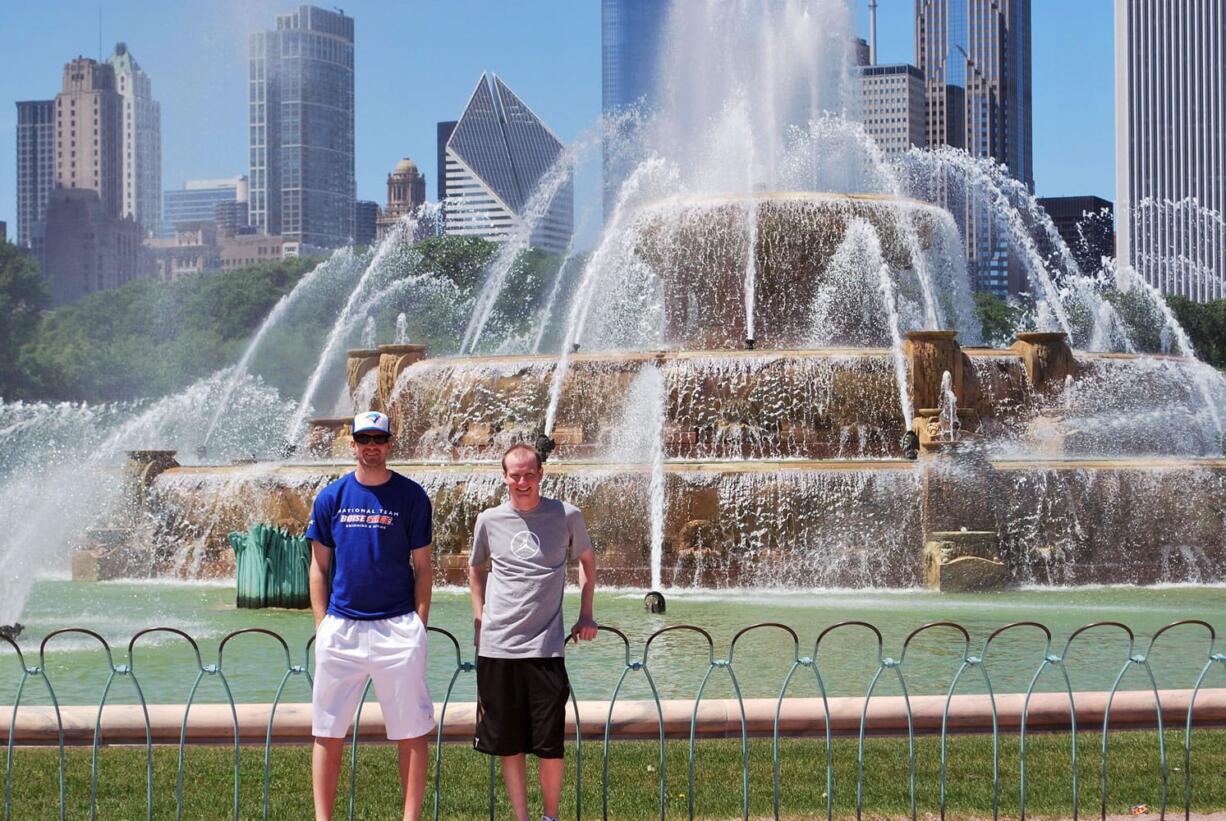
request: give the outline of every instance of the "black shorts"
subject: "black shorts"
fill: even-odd
[[[474,749],[487,754],[503,756],[531,753],[541,758],[558,759],[563,757],[565,714],[570,688],[563,658],[530,658],[512,659],[479,657],[476,663],[478,703]]]

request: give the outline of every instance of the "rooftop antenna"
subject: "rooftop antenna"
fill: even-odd
[[[102,63],[103,55],[102,20],[102,4],[99,2],[98,9],[98,61]]]
[[[878,0],[869,0],[870,22],[869,61],[870,65],[877,65],[877,14]]]

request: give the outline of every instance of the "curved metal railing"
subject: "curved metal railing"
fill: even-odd
[[[1159,813],[1165,819],[1169,801],[1171,768],[1166,746],[1160,692],[1150,659],[1157,644],[1177,629],[1203,637],[1205,652],[1191,694],[1183,729],[1183,812],[1188,819],[1193,807],[1192,744],[1196,701],[1215,666],[1221,668],[1226,685],[1226,655],[1218,651],[1216,632],[1208,622],[1192,619],[1175,622],[1157,630],[1138,653],[1139,639],[1127,625],[1113,621],[1092,622],[1072,632],[1058,653],[1053,652],[1053,631],[1036,621],[1019,621],[990,632],[976,653],[970,630],[950,620],[923,624],[905,636],[897,660],[886,655],[882,631],[866,621],[844,621],[825,627],[817,636],[810,655],[802,655],[801,639],[793,628],[777,622],[754,623],[736,632],[722,657],[711,634],[699,625],[677,624],[658,629],[643,640],[641,655],[634,655],[630,637],[613,626],[600,626],[597,640],[619,642],[617,655],[621,668],[611,689],[603,731],[586,736],[602,738],[601,818],[609,818],[611,740],[615,707],[629,678],[641,675],[651,696],[658,725],[658,818],[666,818],[666,728],[660,690],[652,669],[653,645],[668,635],[696,640],[705,663],[690,715],[687,751],[686,810],[691,820],[696,814],[699,712],[712,677],[726,676],[740,715],[741,817],[750,818],[750,735],[742,687],[735,665],[738,644],[752,634],[770,632],[789,644],[788,668],[776,698],[770,743],[772,805],[775,819],[781,816],[782,713],[798,674],[810,670],[822,705],[825,772],[825,816],[833,819],[835,777],[831,709],[827,686],[834,667],[822,664],[822,649],[837,635],[854,633],[868,639],[875,664],[861,706],[856,743],[855,806],[857,819],[864,812],[865,756],[869,709],[883,679],[891,679],[901,692],[906,718],[909,817],[918,818],[916,735],[908,677],[908,653],[920,637],[939,633],[952,637],[961,656],[944,697],[940,726],[939,814],[946,818],[949,778],[948,742],[951,707],[964,674],[978,674],[990,703],[992,738],[992,813],[999,819],[1002,799],[1001,735],[996,692],[989,671],[989,655],[1004,636],[1027,633],[1042,639],[1043,652],[1023,696],[1018,734],[1020,816],[1026,818],[1030,705],[1043,674],[1057,673],[1069,706],[1072,818],[1079,818],[1080,796],[1077,704],[1066,662],[1076,644],[1115,636],[1128,647],[1108,694],[1099,737],[1100,814],[1106,819],[1110,791],[1109,766],[1112,706],[1126,674],[1135,667],[1144,673],[1156,712],[1161,793]],[[19,670],[6,741],[3,820],[14,818],[13,795],[17,718],[34,679],[44,686],[56,721],[58,752],[58,818],[67,817],[65,732],[61,704],[47,669],[48,650],[64,636],[83,637],[103,650],[106,677],[97,705],[91,744],[88,811],[91,819],[97,817],[104,711],[118,680],[129,681],[144,722],[147,819],[154,819],[153,728],[137,661],[138,648],[156,633],[185,644],[194,660],[194,679],[185,699],[179,735],[175,795],[175,818],[183,817],[189,716],[202,682],[209,676],[218,680],[232,721],[233,772],[231,807],[233,819],[239,819],[241,784],[239,710],[224,666],[226,652],[233,642],[260,640],[265,665],[280,675],[266,725],[263,754],[262,816],[271,817],[270,777],[276,712],[292,679],[301,678],[309,697],[313,635],[306,643],[298,665],[286,639],[270,629],[252,627],[233,631],[220,639],[215,662],[207,660],[198,642],[186,632],[173,627],[151,627],[132,635],[121,664],[108,640],[93,630],[73,626],[48,633],[37,647],[37,665],[29,665],[26,651],[15,641],[0,634]],[[447,629],[427,628],[454,651],[454,668],[442,699],[433,760],[432,810],[434,819],[443,818],[444,724],[459,678],[475,671],[475,661],[465,659],[459,640]],[[576,761],[575,818],[583,817],[584,737],[576,698],[572,690]],[[357,709],[350,744],[349,818],[354,817],[358,803],[357,768],[364,697]],[[488,794],[490,818],[494,817],[496,788],[494,762],[490,757]]]

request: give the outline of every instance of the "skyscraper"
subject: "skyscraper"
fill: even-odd
[[[33,250],[37,258],[41,258],[42,228],[45,222],[48,196],[55,183],[55,100],[17,102],[16,152],[17,156],[17,214],[16,243]]]
[[[608,114],[639,104],[651,107],[655,102],[655,82],[661,45],[660,41],[667,18],[671,0],[602,0],[601,36],[602,40],[602,111]]]
[[[548,128],[497,76],[482,75],[446,144],[447,205],[445,234],[477,236],[496,241],[506,240],[522,226],[531,197],[544,176],[559,158],[565,146]],[[569,178],[562,183],[532,231],[531,244],[540,249],[562,254],[568,246],[573,229],[573,203],[572,182]]]
[[[1226,0],[1115,0],[1115,72],[1117,235],[1117,258],[1132,264],[1148,282],[1163,292],[1202,301],[1226,298],[1226,180],[1226,95],[1221,75],[1226,58]]]
[[[360,200],[354,203],[354,244],[368,246],[374,244],[376,239],[377,225],[379,220],[380,208],[377,202]]]
[[[972,156],[992,159],[1007,166],[1010,174],[1033,190],[1031,94],[1030,0],[916,0],[916,49],[918,65],[925,78],[927,138],[928,146],[948,145],[966,150]],[[984,203],[972,198],[954,212],[967,238],[968,262],[977,278],[977,287],[1003,295],[1025,289],[1017,265],[1010,262],[1006,240]]]
[[[649,111],[657,103],[656,80],[662,46],[661,42],[672,0],[602,0],[601,34],[602,50],[602,113],[608,118],[635,105]],[[605,214],[607,214],[618,185],[628,171],[626,161],[613,155],[606,142],[603,164]]]
[[[275,30],[251,34],[249,87],[251,223],[264,233],[283,235],[284,239],[321,247],[334,247],[349,243],[353,234],[353,205],[355,201],[354,130],[354,20],[344,14],[303,5],[294,11],[277,16]]]
[[[132,56],[125,43],[119,42],[108,62],[115,73],[116,89],[122,98],[122,148],[123,156],[122,215],[132,217],[140,226],[145,236],[157,235],[161,213],[161,157],[160,104],[152,98],[151,80]]]
[[[1048,214],[1063,241],[1067,245],[1083,272],[1092,273],[1101,269],[1103,257],[1115,257],[1115,236],[1113,228],[1113,203],[1096,196],[1065,196],[1059,197],[1038,198],[1038,203]]]
[[[436,135],[437,141],[436,190],[438,202],[442,202],[447,199],[446,176],[446,145],[457,123],[456,121],[437,122]]]
[[[116,217],[123,213],[123,101],[116,88],[115,73],[111,65],[80,56],[64,66],[63,89],[56,97],[56,185],[63,188],[86,189],[96,192],[107,216]]]
[[[245,226],[247,222],[246,213],[249,196],[248,180],[244,175],[232,178],[192,180],[186,181],[182,189],[164,191],[160,237],[165,238],[174,238],[177,224],[188,222],[211,221],[222,222],[218,218],[218,206],[241,203],[241,218],[232,212],[227,215],[228,222],[226,227],[231,230]]]
[[[859,84],[862,120],[865,129],[885,156],[903,153],[913,147],[924,147],[927,143],[925,116],[925,97],[923,76],[917,67],[908,64],[861,65],[853,72]]]

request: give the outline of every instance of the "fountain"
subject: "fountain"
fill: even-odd
[[[353,410],[383,409],[394,425],[393,467],[422,483],[433,498],[438,579],[461,584],[475,515],[501,498],[499,459],[509,445],[525,441],[550,449],[544,491],[583,507],[600,554],[601,582],[638,587],[923,587],[973,591],[1010,585],[1226,581],[1226,475],[1220,409],[1226,401],[1226,380],[1199,360],[1159,296],[1122,265],[1081,272],[1028,192],[991,164],[947,148],[884,159],[859,125],[847,91],[850,14],[841,0],[679,4],[671,22],[660,110],[632,127],[609,128],[639,160],[623,180],[596,245],[571,277],[560,271],[548,285],[543,317],[559,316],[556,351],[542,354],[541,314],[506,317],[500,298],[532,223],[492,261],[442,344],[414,343],[406,322],[426,310],[404,295],[433,280],[407,250],[415,233],[407,222],[363,262],[296,405],[277,399],[276,431],[295,448],[295,461],[266,458],[254,464],[180,464],[155,471],[139,500],[152,574],[225,577],[235,572],[227,536],[263,524],[301,533],[315,493],[350,466],[346,420]],[[964,239],[947,199],[978,203],[999,225],[1031,287],[1014,335],[988,348],[973,308]],[[546,176],[532,211],[542,215],[592,141],[589,134]],[[370,310],[385,303],[400,313],[393,345],[358,333]],[[349,353],[339,405],[314,407],[347,344]]]

